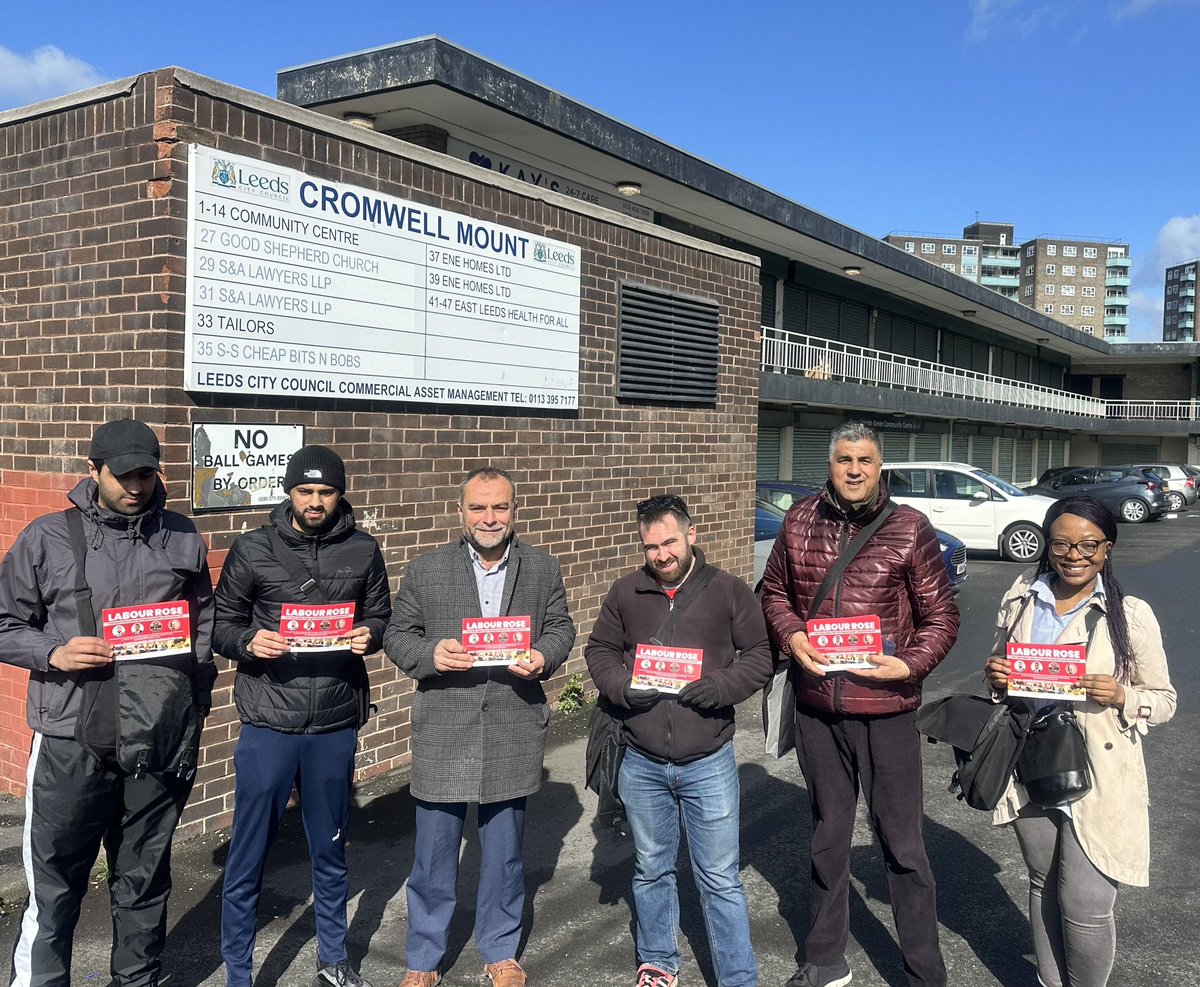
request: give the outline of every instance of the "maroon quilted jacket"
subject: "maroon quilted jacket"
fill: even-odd
[[[913,674],[903,682],[871,682],[843,672],[819,678],[795,666],[797,703],[820,711],[860,715],[884,715],[915,709],[921,702],[921,681],[944,659],[956,640],[959,618],[935,534],[926,517],[910,507],[900,505],[868,541],[824,599],[818,615],[843,617],[871,614],[879,615],[885,640],[895,641],[895,655],[907,663]],[[764,572],[762,605],[772,639],[782,653],[791,655],[787,643],[795,631],[804,631],[810,602],[842,549],[891,497],[882,482],[877,503],[861,515],[849,519],[826,490],[792,506],[787,514]]]

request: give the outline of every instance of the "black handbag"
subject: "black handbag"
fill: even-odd
[[[1091,772],[1084,738],[1073,709],[1065,706],[1056,706],[1040,711],[1032,723],[1016,765],[1016,779],[1024,786],[1031,801],[1045,809],[1072,803],[1084,797],[1092,788]]]
[[[1016,764],[1016,778],[1024,786],[1031,801],[1044,808],[1073,803],[1084,797],[1092,788],[1091,771],[1084,738],[1071,704],[1060,703],[1037,711]],[[1085,617],[1089,651],[1101,615],[1094,607]]]

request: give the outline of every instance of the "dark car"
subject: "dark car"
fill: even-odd
[[[786,512],[792,505],[813,495],[817,490],[807,485],[781,482],[758,483],[756,500],[755,543],[776,538]],[[935,529],[951,586],[957,592],[960,584],[967,578],[966,549],[961,541],[948,533]],[[756,564],[755,583],[760,578],[767,553],[759,551],[756,546]]]
[[[1024,488],[1027,492],[1058,498],[1074,495],[1088,495],[1106,504],[1122,521],[1134,523],[1157,519],[1169,511],[1169,502],[1166,496],[1166,485],[1158,475],[1148,470],[1129,466],[1082,466],[1078,467],[1058,467],[1045,471],[1034,486]]]

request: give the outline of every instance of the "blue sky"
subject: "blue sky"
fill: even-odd
[[[883,0],[728,3],[626,2],[377,2],[163,5],[67,2],[13,5],[0,25],[0,108],[18,106],[103,81],[173,64],[272,96],[279,68],[436,33],[569,96],[876,237],[894,230],[953,233],[976,219],[1013,222],[1019,239],[1045,234],[1125,240],[1134,258],[1130,337],[1160,339],[1163,266],[1200,256],[1200,120],[1196,115],[1195,48],[1200,32],[1200,0]]]

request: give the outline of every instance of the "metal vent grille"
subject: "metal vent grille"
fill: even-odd
[[[719,306],[710,301],[662,292],[623,283],[620,287],[617,395],[622,398],[642,401],[716,405],[717,383],[719,328]]]

